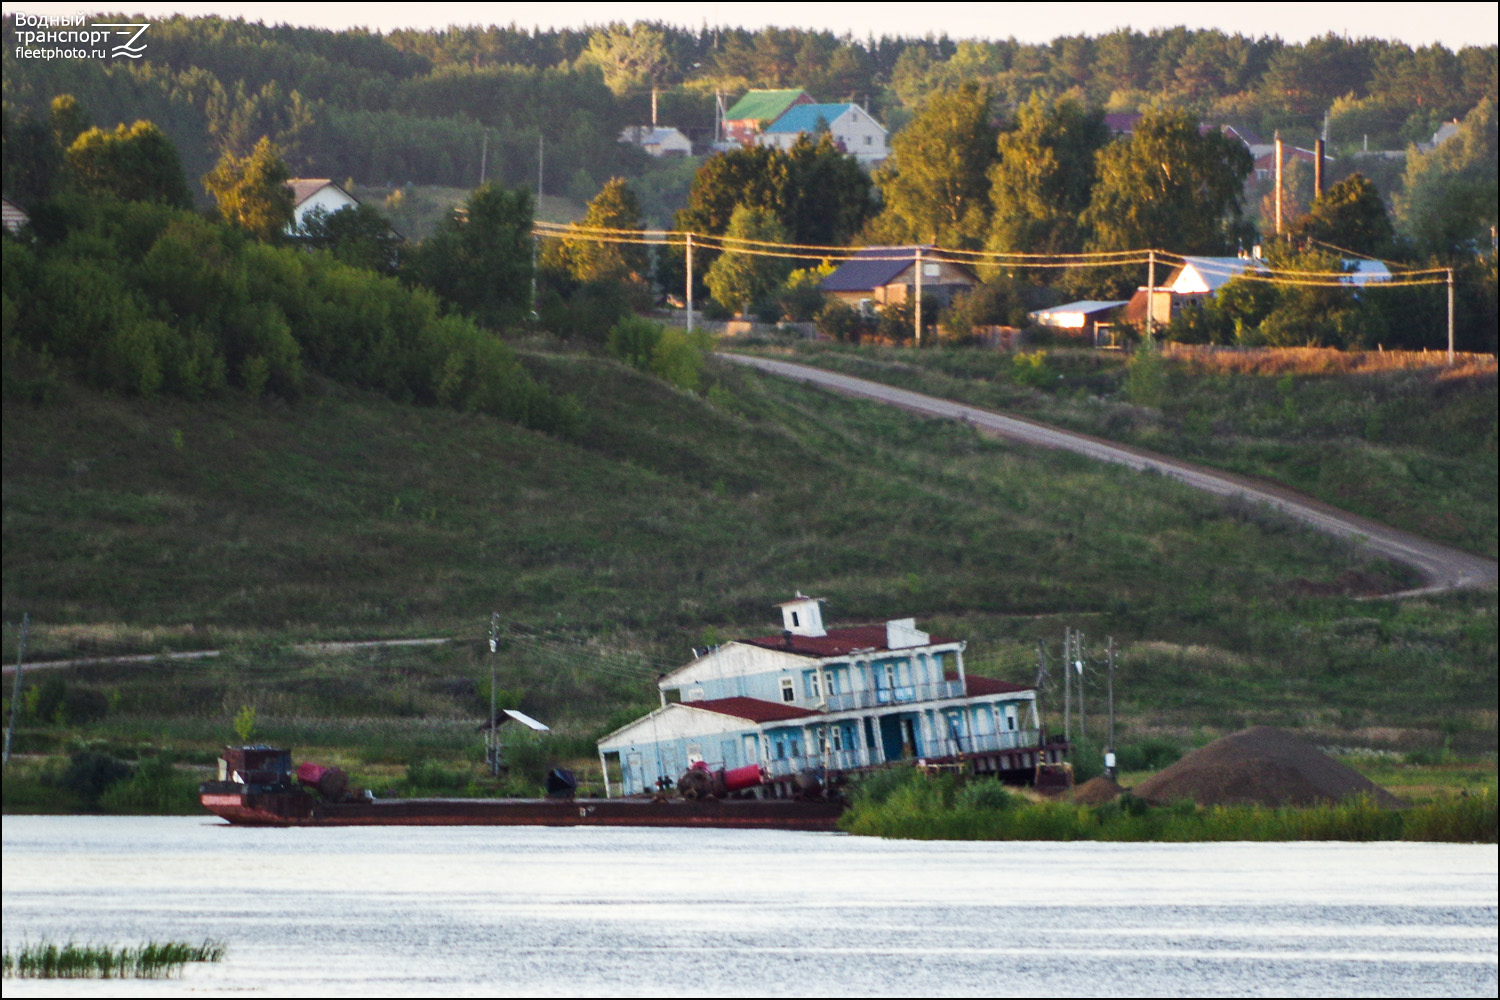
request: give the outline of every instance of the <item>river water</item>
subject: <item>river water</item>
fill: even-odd
[[[3,818],[3,936],[6,947],[41,938],[112,944],[216,938],[228,943],[227,959],[165,981],[5,981],[4,996],[571,996],[1085,996],[1104,995],[1495,996],[1497,991],[1497,851],[1493,845],[923,843],[775,831],[504,828],[241,829],[200,818],[7,817]]]

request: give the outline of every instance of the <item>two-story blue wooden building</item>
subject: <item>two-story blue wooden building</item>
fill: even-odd
[[[616,762],[624,787],[611,793],[635,794],[656,790],[660,778],[675,780],[697,760],[727,770],[757,763],[771,780],[809,770],[846,771],[910,759],[964,759],[980,772],[1026,774],[1042,761],[1034,688],[966,674],[963,659],[965,642],[929,636],[909,618],[833,630],[823,628],[821,599],[798,596],[782,605],[783,631],[778,635],[733,641],[711,650],[659,679],[662,707],[599,740],[598,749],[606,777]]]

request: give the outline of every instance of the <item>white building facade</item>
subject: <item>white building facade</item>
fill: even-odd
[[[784,625],[781,635],[735,641],[710,650],[658,680],[662,707],[599,740],[600,761],[607,776],[615,757],[625,795],[646,793],[677,780],[686,768],[700,761],[727,770],[757,764],[769,780],[808,771],[847,771],[907,760],[982,756],[997,771],[1026,771],[1039,763],[1040,730],[1033,688],[965,674],[962,641],[933,638],[908,618],[829,631],[823,627],[821,599],[800,596],[780,606]]]

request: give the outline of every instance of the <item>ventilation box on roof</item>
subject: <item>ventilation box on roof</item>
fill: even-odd
[[[886,621],[886,644],[889,649],[900,649],[928,645],[930,641],[930,635],[916,628],[914,617],[904,619]]]

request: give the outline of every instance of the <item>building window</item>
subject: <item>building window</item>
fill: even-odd
[[[821,689],[820,672],[813,671],[807,674],[808,697],[814,700],[821,699]]]
[[[781,678],[781,700],[786,703],[790,703],[795,701],[794,681],[790,678]]]
[[[842,752],[844,748],[843,731],[842,726],[835,726],[831,729],[833,750],[837,752]]]

